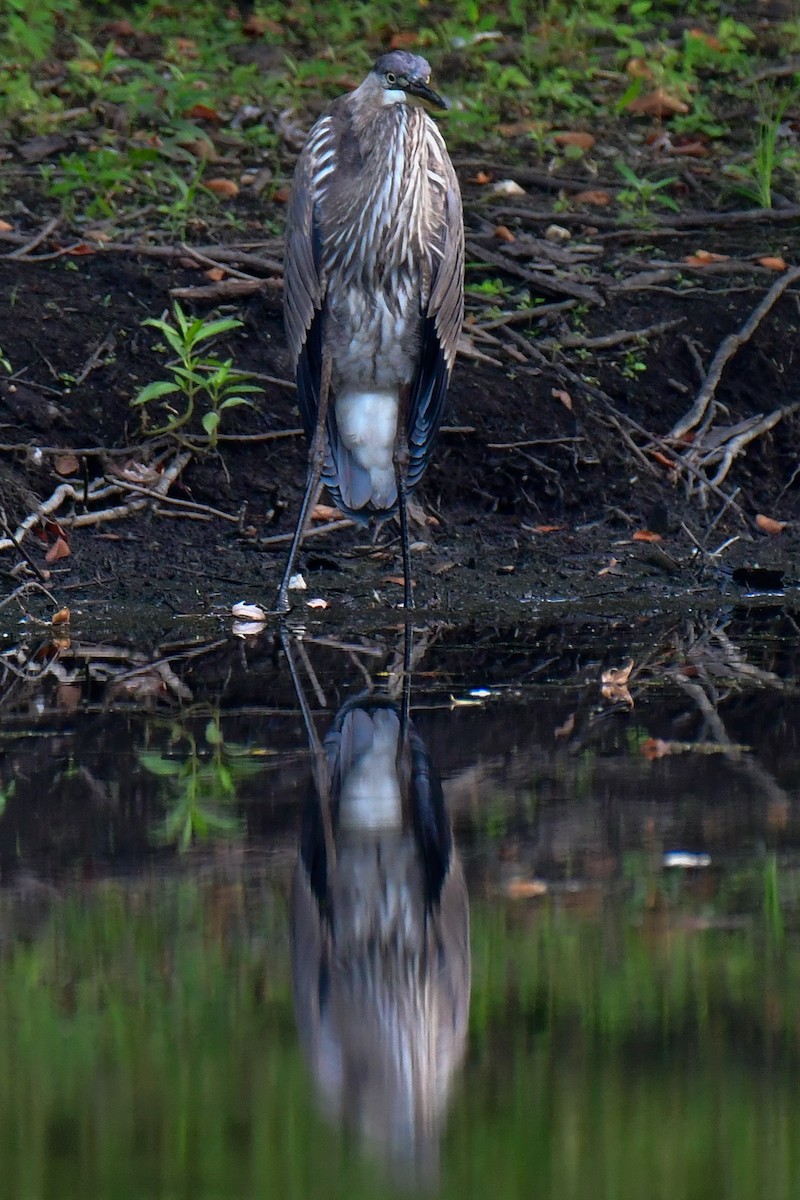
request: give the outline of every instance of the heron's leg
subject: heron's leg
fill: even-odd
[[[291,607],[288,592],[296,557],[304,538],[310,515],[318,501],[321,490],[320,479],[325,460],[327,436],[326,431],[326,424],[330,386],[331,365],[329,356],[324,355],[321,369],[320,396],[315,429],[309,452],[308,471],[305,491],[281,583],[278,591],[277,608],[278,613],[288,613]]]

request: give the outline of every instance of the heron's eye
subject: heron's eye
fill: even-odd
[[[391,72],[387,72],[386,77],[386,82],[390,85],[394,85],[396,82],[396,75]]]

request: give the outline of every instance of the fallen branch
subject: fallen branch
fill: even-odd
[[[599,292],[590,286],[537,271],[529,270],[508,256],[488,250],[471,241],[466,244],[467,255],[472,258],[502,270],[533,285],[540,291],[549,294],[564,295],[591,304],[603,305],[603,300]]]
[[[147,494],[123,504],[92,512],[84,512],[57,519],[63,527],[76,528],[100,524],[130,516],[143,509],[154,500],[164,500],[167,492],[191,459],[191,453],[184,451],[177,455],[171,464],[164,471],[152,489],[143,489]],[[0,540],[0,551],[13,548],[17,549],[27,533],[45,517],[52,517],[66,500],[72,500],[83,505],[123,492],[126,486],[124,481],[109,483],[105,480],[96,487],[87,491],[68,483],[60,484],[51,495],[20,523],[13,535]]]
[[[757,305],[741,328],[724,339],[714,357],[692,408],[675,425],[667,437],[679,441],[702,420],[713,397],[724,368],[740,347],[749,340],[762,321],[790,285],[800,278],[800,265],[783,273]]]

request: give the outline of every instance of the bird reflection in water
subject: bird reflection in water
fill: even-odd
[[[404,671],[403,704],[367,693],[343,705],[320,744],[287,644],[287,650],[311,742],[314,782],[304,816],[292,898],[291,937],[294,1002],[300,1038],[325,1112],[396,1170],[405,1184],[431,1184],[437,1176],[439,1139],[454,1075],[465,1053],[470,989],[469,910],[463,871],[453,841],[440,783],[426,749],[409,720],[410,671]],[[411,665],[408,633],[404,664]]]

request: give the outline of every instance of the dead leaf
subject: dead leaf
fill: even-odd
[[[527,118],[507,123],[502,123],[497,126],[497,130],[503,137],[510,138],[520,136],[532,132],[539,133],[543,132],[548,128],[547,123],[536,119]]]
[[[606,191],[602,189],[588,189],[574,194],[571,198],[574,203],[582,204],[586,204],[597,207],[604,207],[610,204],[611,200],[610,194]]]
[[[55,469],[58,474],[65,476],[71,475],[78,471],[80,465],[78,458],[73,454],[69,453],[65,453],[56,456],[54,463]]]
[[[560,146],[575,146],[585,150],[589,150],[596,144],[596,138],[590,132],[580,131],[563,131],[554,133],[552,136],[555,143]]]
[[[56,612],[51,619],[51,625],[57,625],[69,623],[71,615],[69,607],[64,607]],[[69,553],[68,547],[66,552]]]
[[[392,35],[389,44],[390,49],[395,50],[412,48],[418,44],[418,35],[410,31],[402,31]]]
[[[676,752],[672,743],[659,738],[648,738],[641,744],[640,749],[641,754],[649,761],[653,761],[661,758]]]
[[[619,686],[623,685],[627,683],[634,665],[634,659],[630,658],[623,666],[615,668],[610,668],[601,673],[601,683]]]
[[[563,738],[571,736],[574,730],[576,722],[576,713],[572,712],[566,719],[562,725],[557,727],[554,731],[555,738]]]
[[[654,543],[661,542],[663,539],[661,535],[655,532],[646,529],[635,531],[632,535],[632,540],[639,542]]]
[[[196,103],[185,112],[185,117],[195,120],[205,120],[215,124],[220,124],[222,119],[219,113],[213,108],[202,103]]]
[[[382,579],[382,583],[398,585],[399,586],[404,586],[405,581],[402,576],[387,576]],[[412,581],[411,585],[413,589],[416,585],[415,581]]]
[[[609,560],[609,563],[598,571],[598,576],[609,574],[621,575],[623,573],[617,569],[619,565],[619,560],[612,556]]]
[[[684,257],[683,261],[692,266],[701,267],[718,262],[729,261],[730,256],[709,251],[702,249],[697,249],[691,254]]]
[[[563,389],[552,388],[551,393],[552,397],[558,400],[571,412],[573,411],[573,401],[569,392]]]
[[[195,59],[198,55],[198,48],[196,42],[192,39],[184,37],[177,37],[174,42],[174,49],[184,56]]]
[[[95,254],[95,248],[83,242],[70,247],[66,251],[72,256],[89,256]]]
[[[239,194],[239,186],[235,181],[219,177],[204,181],[203,186],[218,197],[233,198]]]
[[[645,60],[639,57],[632,57],[626,65],[626,73],[632,78],[652,79],[653,75],[651,69]]]
[[[634,706],[634,700],[628,688],[623,684],[604,684],[601,688],[601,694],[604,699],[612,703],[623,703],[631,710]]]
[[[787,526],[787,522],[776,520],[768,516],[759,513],[755,518],[755,524],[760,531],[766,534],[777,535],[783,532]]]
[[[635,97],[626,106],[627,110],[632,114],[664,118],[677,114],[688,114],[689,106],[679,98],[670,94],[663,88],[659,87],[646,94]]]
[[[668,456],[657,450],[654,449],[649,451],[651,457],[661,465],[670,470],[675,470],[677,465],[675,461],[669,458]]]
[[[290,195],[290,189],[286,186],[281,186],[276,188],[272,196],[273,200],[277,203],[287,203]]]
[[[504,197],[508,197],[521,196],[526,194],[525,190],[514,179],[503,179],[495,182],[491,185],[490,192],[491,196]]]
[[[12,231],[13,227],[10,223],[3,219],[0,219],[0,231],[4,232],[8,232]]]
[[[757,262],[764,267],[770,270],[781,272],[787,270],[787,263],[781,256],[766,256],[758,259]]]
[[[70,549],[68,544],[64,538],[59,536],[48,550],[45,556],[45,561],[49,563],[53,563],[70,555]]]
[[[255,622],[266,622],[268,613],[259,605],[245,602],[237,602],[232,607],[231,612],[234,617],[243,620]]]
[[[224,278],[226,273],[224,269],[220,267],[213,267],[204,272],[205,277],[212,282],[219,282]]]
[[[538,534],[546,534],[563,530],[564,526],[559,524],[538,524],[533,526],[522,526],[525,530],[534,532]]]
[[[543,881],[530,879],[528,880],[518,879],[514,879],[507,882],[504,889],[507,896],[511,899],[526,899],[538,897],[546,894],[548,890],[547,884]]]
[[[241,25],[242,31],[248,36],[255,37],[259,37],[268,33],[277,36],[281,35],[283,31],[279,23],[265,16],[254,13],[250,13]]]
[[[475,176],[468,178],[467,182],[476,184],[482,186],[489,184],[493,178],[491,174],[479,169]]]
[[[494,230],[494,236],[499,239],[508,243],[512,243],[516,241],[516,237],[513,232],[504,225],[497,225]]]
[[[722,42],[716,37],[699,28],[693,27],[686,32],[688,36],[697,40],[701,41],[710,48],[720,53],[725,53],[726,49]]]

